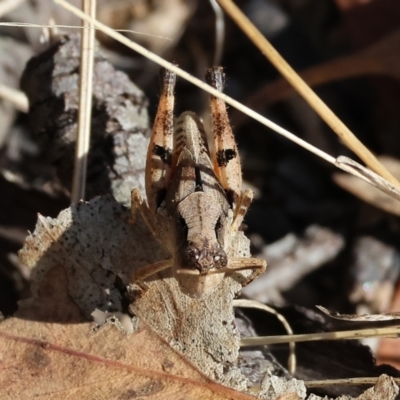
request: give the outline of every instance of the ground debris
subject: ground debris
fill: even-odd
[[[143,172],[148,143],[146,135],[148,131],[147,99],[141,90],[122,71],[116,71],[99,50],[97,50],[94,63],[92,125],[91,130],[92,134],[88,165],[87,189],[86,198],[91,198],[97,195],[112,193],[117,200],[126,205],[130,203],[130,192],[134,186],[144,189]],[[47,159],[56,169],[57,175],[67,190],[71,187],[77,125],[79,62],[79,35],[64,36],[47,50],[29,61],[21,78],[21,86],[29,98],[30,107],[29,116],[33,133]]]
[[[109,317],[130,313],[127,307],[131,301],[130,308],[139,319],[201,371],[214,380],[243,391],[247,387],[245,378],[235,365],[238,355],[240,338],[234,319],[232,300],[240,289],[240,274],[235,278],[226,277],[217,290],[205,299],[192,299],[181,292],[175,279],[171,278],[169,271],[149,278],[149,290],[144,293],[130,281],[133,272],[142,266],[168,257],[140,217],[135,225],[129,223],[130,212],[109,196],[95,198],[89,202],[78,203],[61,212],[56,219],[39,216],[36,229],[27,239],[25,245],[19,254],[22,263],[32,269],[32,291],[35,298],[53,291],[50,284],[43,285],[53,273],[57,281],[68,282],[68,295],[87,319],[92,320],[92,313],[99,320],[99,310],[104,313],[101,317],[106,323]],[[232,254],[249,254],[249,242],[240,231],[231,248]],[[69,322],[79,322],[79,313],[72,313]],[[60,321],[62,310],[57,310],[55,320]],[[44,317],[32,315],[28,318],[43,320]],[[138,324],[132,319],[132,325],[128,327],[128,331]]]

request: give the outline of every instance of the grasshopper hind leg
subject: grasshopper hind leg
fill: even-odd
[[[215,172],[232,205],[237,206],[240,200],[242,184],[241,167],[239,154],[231,126],[230,125],[225,102],[211,95],[211,113],[212,125],[213,147],[213,162]],[[225,75],[221,66],[208,69],[206,76],[206,82],[222,93],[225,79]]]
[[[233,213],[232,222],[230,228],[230,234],[232,238],[240,228],[253,198],[253,194],[252,190],[248,189],[242,192],[242,179],[241,164],[238,150],[229,120],[225,102],[213,96],[211,98],[211,109],[213,141],[213,163],[215,172],[223,188],[227,194]],[[248,270],[253,270],[253,272],[242,284],[245,286],[258,276],[264,272],[266,268],[266,264],[265,260],[254,258],[246,258],[239,257],[230,259],[227,267],[220,271],[228,274],[232,274],[239,271]],[[206,77],[207,83],[222,92],[223,90],[225,78],[222,66],[208,69]]]
[[[224,101],[212,96],[211,101],[212,130],[213,136],[213,162],[215,172],[223,188],[226,192],[234,213],[231,231],[233,233],[239,230],[245,216],[253,198],[253,193],[249,188],[242,193],[242,179],[241,164],[237,146],[232,129],[230,125],[226,105]],[[208,70],[206,77],[207,82],[216,89],[222,92],[224,87],[225,75],[222,67],[213,67]]]
[[[173,120],[174,98],[174,90],[176,78],[176,74],[163,68],[160,73],[162,81],[162,89],[148,149],[145,174],[146,188],[146,193],[150,211],[155,214],[157,209],[162,201],[171,178],[172,157],[173,145]]]
[[[168,187],[171,174],[171,165],[173,146],[173,125],[174,91],[176,76],[170,71],[163,69],[161,70],[162,88],[157,113],[153,127],[147,154],[145,174],[146,192],[148,204],[138,189],[134,189],[131,193],[131,204],[132,222],[136,222],[139,211],[153,236],[163,244],[159,236],[159,231],[157,219],[157,210]],[[167,260],[162,260],[153,264],[145,265],[133,274],[132,279],[135,282],[146,291],[147,285],[143,282],[146,278],[172,266],[173,260],[168,258]]]

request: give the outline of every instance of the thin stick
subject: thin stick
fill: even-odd
[[[262,345],[280,344],[290,342],[302,342],[328,340],[343,340],[341,339],[354,340],[363,338],[378,337],[383,337],[396,338],[400,336],[400,327],[387,327],[383,328],[375,328],[354,330],[333,332],[306,334],[302,334],[287,336],[282,336],[250,337],[241,339],[241,346],[246,347]]]
[[[396,179],[356,137],[332,111],[291,67],[282,57],[262,34],[231,0],[217,0],[227,13],[277,69],[289,82],[295,89],[331,128],[343,141],[347,146],[365,162],[367,166],[390,182],[396,186],[400,187],[400,183]]]
[[[95,33],[95,29],[83,29],[81,43],[80,83],[79,104],[78,125],[73,180],[71,197],[71,201],[74,202],[84,199],[85,194],[88,156],[90,141],[91,120],[92,110],[92,93],[93,75],[94,53]],[[96,6],[96,0],[83,0],[83,10],[93,18],[95,18]],[[91,28],[91,23],[87,21],[83,21],[83,28]]]
[[[27,96],[21,91],[4,85],[0,84],[0,98],[2,98],[12,103],[15,108],[22,112],[27,113],[29,109],[29,102]]]

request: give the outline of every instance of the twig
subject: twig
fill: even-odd
[[[378,173],[387,180],[399,188],[400,184],[396,179],[376,158],[356,137],[332,111],[291,67],[281,56],[264,36],[231,0],[217,0],[223,8],[250,39],[307,102],[331,128],[343,141],[348,147],[364,161],[369,168]]]
[[[78,127],[76,145],[73,180],[71,198],[72,203],[84,199],[85,194],[88,156],[90,141],[91,120],[92,110],[92,96],[93,74],[94,54],[95,30],[91,29],[83,29],[81,43],[81,50],[79,100]],[[96,0],[83,0],[83,11],[95,19],[96,7]],[[87,21],[83,21],[83,28],[91,28],[91,23]]]

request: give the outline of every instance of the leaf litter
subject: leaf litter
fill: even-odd
[[[175,280],[167,275],[163,280],[155,279],[146,293],[142,295],[141,290],[135,285],[130,285],[130,278],[135,270],[145,265],[167,258],[168,255],[147,229],[143,221],[139,219],[135,226],[130,225],[130,212],[109,196],[97,198],[87,203],[79,203],[62,212],[56,220],[39,216],[37,228],[33,234],[28,237],[25,245],[20,254],[21,262],[32,268],[32,290],[35,295],[40,288],[43,277],[50,269],[57,265],[62,265],[68,277],[68,293],[88,319],[96,309],[110,313],[123,311],[123,293],[116,283],[119,278],[134,298],[130,306],[132,311],[150,324],[162,338],[183,354],[209,376],[222,380],[234,380],[237,386],[241,380],[239,370],[232,369],[231,374],[226,374],[226,370],[237,359],[239,348],[239,334],[234,324],[232,300],[241,287],[240,283],[231,278],[225,279],[216,292],[204,300],[194,300],[181,293]],[[240,233],[236,245],[249,256],[249,241]]]
[[[42,310],[41,320],[42,320],[41,326],[44,326],[43,322],[47,321],[47,324],[58,318],[58,322],[77,322],[76,324],[63,326],[64,328],[84,326],[83,322],[88,316],[99,312],[105,315],[110,315],[119,314],[123,320],[126,304],[124,305],[126,298],[126,294],[123,287],[132,294],[136,296],[138,288],[132,287],[128,284],[129,280],[129,274],[136,269],[132,267],[131,258],[123,265],[117,265],[112,262],[119,258],[112,256],[114,246],[107,241],[114,243],[114,230],[109,237],[102,236],[106,231],[101,224],[94,224],[90,218],[83,218],[82,221],[78,219],[79,224],[76,224],[75,228],[86,223],[93,229],[98,228],[99,232],[88,234],[66,236],[69,245],[64,248],[58,249],[60,257],[53,255],[53,259],[43,262],[37,272],[35,294],[34,299],[26,301],[22,304],[20,311],[17,315],[24,321],[32,319],[26,322],[36,324],[38,316]],[[175,282],[168,276],[159,275],[165,279],[153,282],[149,291],[141,297],[134,297],[131,305],[131,309],[136,312],[143,325],[149,324],[158,329],[158,324],[161,320],[161,328],[164,328],[163,322],[166,320],[170,325],[161,332],[166,332],[167,336],[159,335],[168,342],[170,333],[175,333],[178,323],[182,324],[181,330],[186,332],[188,328],[183,324],[186,322],[193,325],[193,317],[183,322],[179,320],[180,315],[176,310],[180,311],[183,315],[185,310],[199,310],[195,307],[190,308],[185,299],[180,303],[176,298],[176,291],[174,289]],[[32,266],[39,264],[42,259],[47,257],[47,252],[51,253],[51,247],[57,248],[65,232],[58,227],[58,221],[47,218],[40,217],[40,221],[45,229],[47,236],[48,246],[36,246],[38,250],[34,247],[34,251],[39,251],[44,250],[41,257],[37,258],[37,262],[32,264]],[[152,395],[157,392],[157,384],[152,383],[144,387],[140,388],[136,391],[127,392],[130,397],[134,397],[146,395]],[[118,331],[109,326],[104,327],[96,330],[90,329],[89,334],[92,333],[93,336],[103,336],[109,332],[116,332],[121,335]],[[154,299],[152,306],[156,304],[158,308],[154,307],[150,316],[155,318],[156,322],[146,320],[147,315],[146,300],[149,298]],[[279,394],[275,389],[270,398],[299,398],[298,394]],[[42,366],[46,366],[46,357],[36,356],[32,358],[27,357],[27,362],[29,365],[29,360],[39,361]],[[81,216],[78,211],[74,215],[72,209],[65,210],[66,228],[68,231],[73,224],[68,223],[68,215],[68,211],[75,216]],[[64,297],[62,290],[57,290],[56,282],[68,282],[68,291],[64,290]],[[159,316],[157,312],[172,311],[171,315],[177,314],[176,319],[164,318],[165,315]],[[146,242],[145,248],[150,251],[146,254],[153,256],[156,248]],[[181,352],[185,354],[187,350],[186,343],[182,344],[174,337]],[[81,238],[88,239],[86,249],[78,246],[79,242]],[[137,243],[144,243],[145,240],[137,234],[132,234]],[[227,354],[220,350],[218,361],[221,362]],[[52,345],[42,341],[41,346],[44,349],[50,349]],[[74,250],[78,247],[82,251],[74,256],[74,251],[70,254],[70,250]],[[24,332],[31,332],[32,325],[25,327]],[[141,327],[139,326],[134,335],[125,337],[135,337],[140,331]],[[219,374],[219,370],[214,370],[211,368],[214,377]],[[111,322],[113,317],[103,319],[105,322]],[[126,221],[129,226],[129,213],[126,213]],[[37,301],[42,300],[42,307],[38,306]],[[215,331],[210,329],[211,337],[215,335]],[[6,323],[15,320],[12,319],[3,324],[3,327],[7,327]],[[215,310],[215,303],[211,306],[211,310]],[[42,296],[47,293],[50,294],[48,298]],[[159,307],[159,303],[166,303],[166,305]],[[117,339],[112,343],[120,343],[121,341]],[[201,335],[201,330],[198,329],[196,333]],[[85,260],[85,256],[89,257],[87,262],[81,260]],[[123,330],[127,329],[120,325],[119,328]],[[74,337],[73,331],[69,336],[67,337]],[[84,287],[89,287],[88,294]],[[232,329],[230,333],[238,334]],[[157,287],[160,281],[162,288]],[[105,248],[97,244],[105,244]],[[241,245],[239,244],[237,249],[241,250]],[[82,265],[85,272],[80,271]],[[139,257],[133,259],[141,261]],[[141,315],[141,306],[142,305],[143,312]],[[138,225],[143,225],[143,220]],[[38,337],[43,337],[42,332]],[[89,278],[90,283],[85,282]],[[77,308],[74,302],[80,306]],[[59,305],[65,305],[65,311],[63,307]],[[112,340],[112,334],[108,337]],[[70,302],[72,297],[74,303]],[[135,226],[135,233],[138,226]],[[230,310],[233,308],[230,303]],[[103,214],[99,210],[98,214]],[[237,243],[241,243],[240,238]],[[233,297],[236,293],[234,289]],[[86,317],[82,317],[82,312]],[[67,321],[62,319],[67,317]],[[92,328],[94,324],[89,324]],[[200,353],[205,349],[200,349]],[[211,358],[215,358],[213,353]],[[93,217],[92,212],[89,216]],[[47,320],[51,315],[50,321]],[[147,347],[140,348],[142,354],[142,349]],[[74,352],[68,351],[67,354]],[[5,334],[4,337],[10,337]],[[230,372],[235,371],[232,368]],[[93,392],[87,395],[93,395]],[[132,241],[128,244],[132,245]],[[119,242],[117,248],[119,250]],[[93,245],[94,249],[90,249]],[[110,245],[110,249],[106,248]],[[68,309],[67,305],[72,309]],[[114,396],[114,392],[110,395]],[[122,285],[119,282],[121,279]]]
[[[24,247],[20,252],[21,261],[32,269],[32,286],[33,298],[23,301],[16,316],[2,323],[4,353],[29,375],[34,362],[40,363],[38,374],[45,376],[38,385],[23,377],[18,379],[19,384],[8,390],[9,399],[33,388],[36,395],[53,397],[61,389],[68,393],[65,398],[79,391],[80,398],[98,398],[94,390],[85,391],[92,380],[100,377],[100,370],[105,369],[117,387],[111,398],[118,398],[119,382],[128,391],[125,379],[133,379],[125,369],[134,375],[135,385],[130,393],[151,392],[152,398],[157,398],[158,390],[163,398],[170,398],[170,391],[176,390],[176,385],[162,380],[178,380],[177,386],[182,382],[182,374],[178,372],[179,380],[169,366],[181,363],[188,373],[194,370],[195,388],[210,379],[244,392],[247,388],[246,379],[234,364],[238,356],[240,336],[234,320],[232,301],[241,287],[240,275],[226,278],[216,291],[205,299],[193,299],[181,293],[175,280],[166,274],[151,282],[146,293],[138,294],[140,288],[130,284],[129,278],[135,269],[167,255],[147,230],[145,223],[139,218],[135,225],[130,225],[130,212],[109,196],[103,196],[86,203],[79,203],[61,212],[57,219],[39,217],[36,229],[27,239]],[[107,323],[118,314],[125,317],[125,323],[114,323],[119,330],[106,324],[94,329],[94,324],[86,322],[92,315],[101,312],[109,316]],[[240,231],[230,250],[233,254],[249,255],[249,242]],[[131,320],[130,329],[125,329],[127,317],[121,285],[115,285],[118,277],[131,295],[130,309],[135,313]],[[158,376],[152,365],[154,361],[167,376],[145,385],[145,389],[136,389],[143,375]],[[209,390],[224,399],[225,388],[215,385]],[[198,398],[198,393],[185,384],[186,398]],[[262,398],[275,398],[274,387],[269,385]],[[3,376],[3,387],[7,387],[15,378],[12,374]],[[171,362],[165,352],[180,358]],[[132,335],[125,334],[134,327],[138,327]],[[233,398],[248,398],[238,392]],[[99,369],[90,367],[92,363],[100,365]],[[110,384],[108,378],[99,387]],[[202,390],[201,398],[210,398]],[[109,364],[116,377],[108,372]],[[138,363],[145,371],[135,369]],[[72,376],[64,383],[65,375]],[[121,359],[129,364],[120,365]],[[140,321],[137,325],[136,315]]]
[[[32,298],[21,302],[19,310],[15,316],[2,322],[0,347],[4,365],[8,365],[7,373],[1,374],[0,385],[9,400],[34,395],[45,399],[58,397],[87,399],[132,398],[140,396],[164,399],[175,398],[177,393],[185,393],[185,398],[220,399],[248,399],[248,395],[237,391],[247,391],[247,380],[235,365],[238,355],[240,338],[234,319],[232,300],[240,289],[240,277],[227,277],[214,293],[204,299],[193,299],[181,293],[176,282],[166,271],[149,283],[149,291],[140,294],[137,286],[130,283],[129,278],[135,269],[145,264],[167,256],[139,217],[135,225],[130,224],[130,212],[108,195],[85,203],[79,203],[61,212],[56,219],[39,216],[35,231],[29,236],[20,254],[21,261],[32,269]],[[287,382],[271,374],[264,377],[258,397],[266,399],[303,399],[307,396],[304,383],[294,379]],[[248,253],[249,241],[240,233],[231,252]],[[93,312],[101,312],[110,317],[101,328],[90,322]],[[126,303],[129,291],[129,308],[135,315],[129,314]],[[115,323],[119,314],[126,322]],[[133,335],[126,333],[135,328]]]
[[[230,381],[232,386],[244,388],[245,379],[236,368],[229,374],[223,374],[236,359],[239,347],[239,336],[235,327],[231,300],[241,284],[228,279],[214,295],[205,300],[194,300],[182,294],[173,278],[151,282],[149,291],[134,298],[131,307],[139,316],[141,323],[133,335],[127,335],[109,326],[93,331],[93,323],[84,323],[97,308],[111,315],[123,312],[124,295],[115,283],[119,277],[125,287],[130,286],[129,277],[136,268],[167,256],[152,236],[140,218],[134,226],[130,225],[130,212],[109,196],[97,198],[87,203],[79,203],[60,213],[57,219],[39,217],[35,232],[30,235],[20,253],[21,261],[32,269],[32,290],[34,297],[21,303],[20,309],[16,317],[8,320],[2,324],[3,337],[9,338],[3,344],[11,347],[4,353],[19,360],[26,366],[23,356],[24,351],[42,352],[36,358],[43,358],[43,364],[59,369],[57,373],[73,373],[86,385],[93,373],[83,366],[81,371],[68,361],[52,363],[43,353],[44,349],[65,352],[71,356],[96,361],[92,357],[110,357],[114,360],[129,360],[129,365],[143,364],[150,376],[152,369],[150,361],[162,364],[163,357],[167,360],[159,369],[168,371],[171,366],[184,362],[183,370],[196,371],[194,378],[202,377],[201,381],[209,381],[195,367],[186,365],[187,361],[176,361],[178,354],[171,349],[176,349],[191,363],[214,379]],[[46,392],[58,389],[66,385],[72,390],[78,390],[80,385],[68,378],[68,383],[56,382],[47,371],[48,385],[42,382],[37,389],[41,396]],[[30,383],[19,377],[20,384],[32,391]],[[174,356],[173,362],[164,356],[163,348]],[[148,336],[148,343],[139,341],[142,336]],[[20,350],[26,346],[33,346],[36,350]],[[20,389],[13,388],[10,393],[22,393]],[[139,289],[131,286],[132,293]],[[97,398],[89,393],[87,398]],[[224,296],[229,289],[232,294]],[[188,387],[184,393],[191,393]]]
[[[0,377],[3,398],[10,399],[37,397],[44,399],[60,398],[67,399],[100,399],[133,398],[144,396],[154,399],[166,399],[176,397],[177,393],[185,393],[185,398],[224,399],[248,399],[249,397],[213,383],[191,365],[181,356],[167,345],[143,323],[133,335],[126,335],[109,325],[96,334],[92,333],[93,323],[88,322],[71,299],[65,279],[57,282],[57,296],[65,298],[63,303],[55,303],[53,296],[56,292],[41,293],[39,297],[22,303],[17,316],[2,322],[0,347],[4,365],[8,366],[7,373],[2,373]],[[44,285],[52,286],[53,278],[66,278],[63,268],[59,266],[50,270],[44,277]],[[29,320],[39,314],[49,319],[46,323]],[[50,321],[57,316],[59,324]],[[79,323],[71,324],[71,319]]]

